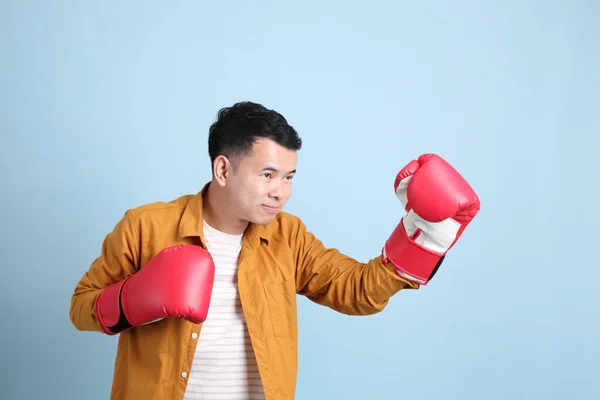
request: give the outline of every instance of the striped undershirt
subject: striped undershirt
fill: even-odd
[[[207,320],[203,324],[187,385],[184,400],[254,400],[265,399],[262,384],[244,317],[237,287],[237,263],[242,244],[242,235],[233,235],[220,232],[204,222],[204,231],[207,247],[213,258],[216,269],[214,286]]]

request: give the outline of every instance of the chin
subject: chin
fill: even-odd
[[[268,215],[256,216],[250,221],[253,223],[259,225],[265,225],[270,223],[276,218],[277,214],[272,214],[274,215]]]

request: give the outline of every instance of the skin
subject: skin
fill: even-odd
[[[224,156],[217,157],[213,164],[213,177],[205,198],[203,209],[204,217],[207,223],[218,230],[230,234],[242,234],[250,223],[259,224],[269,224],[283,208],[292,194],[292,179],[295,175],[297,162],[297,152],[286,148],[269,139],[258,138],[253,145],[252,151],[235,163]]]

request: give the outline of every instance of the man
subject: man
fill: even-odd
[[[415,289],[428,283],[450,249],[479,210],[479,198],[467,183],[443,158],[426,154],[408,163],[399,173],[393,187],[407,213],[382,246],[382,252],[367,262],[358,261],[324,245],[310,233],[299,218],[282,211],[291,193],[301,139],[281,114],[257,104],[246,101],[221,110],[209,131],[209,151],[213,177],[199,193],[128,210],[103,242],[102,251],[75,288],[70,313],[75,328],[119,336],[111,399],[177,400],[186,399],[294,399],[297,371],[296,294],[304,295],[315,302],[347,315],[368,315],[382,311],[392,295],[403,289]]]

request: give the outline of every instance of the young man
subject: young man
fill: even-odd
[[[349,315],[368,315],[382,311],[392,295],[403,289],[415,289],[431,280],[446,254],[479,210],[479,198],[459,173],[437,155],[424,155],[410,162],[399,173],[393,188],[407,213],[382,246],[382,252],[367,262],[360,262],[322,244],[297,217],[281,211],[290,196],[301,139],[281,114],[249,101],[221,110],[208,135],[213,177],[198,193],[129,210],[104,240],[101,253],[75,288],[69,315],[76,329],[120,335],[115,367],[111,399],[177,400],[186,399],[294,399],[297,373],[297,345],[296,294],[304,295],[317,303]]]

